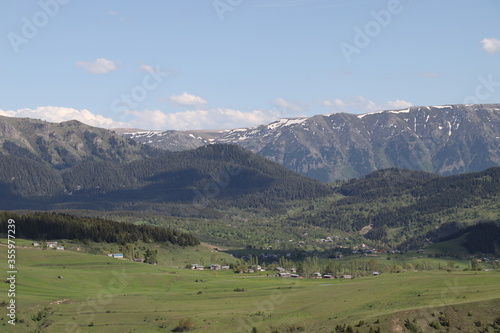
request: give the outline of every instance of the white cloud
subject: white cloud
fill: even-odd
[[[90,73],[97,74],[104,74],[117,69],[117,68],[114,62],[106,59],[104,58],[99,58],[92,62],[76,62],[76,66],[83,68],[85,71]]]
[[[170,96],[169,99],[172,103],[177,105],[180,106],[196,106],[203,105],[207,104],[207,101],[202,98],[201,97],[192,95],[185,92],[183,94]]]
[[[277,107],[284,110],[289,111],[298,112],[303,110],[303,108],[301,105],[294,103],[288,101],[282,98],[278,98],[274,100],[273,104]]]
[[[77,120],[88,125],[92,126],[105,128],[122,127],[127,127],[127,124],[123,122],[119,122],[101,115],[97,115],[86,109],[78,110],[73,108],[49,106],[39,107],[32,109],[27,108],[15,110],[0,110],[0,115],[12,117],[16,117],[40,119],[50,122],[60,122],[72,120]]]
[[[320,102],[320,105],[324,107],[346,107],[345,102],[340,99],[336,99],[332,101],[330,100],[325,100]]]
[[[388,101],[384,103],[375,102],[370,100],[363,96],[358,96],[346,100],[338,99],[321,101],[319,104],[324,107],[326,107],[335,112],[361,113],[378,111],[383,110],[394,110],[407,108],[413,105],[412,103],[402,100],[398,100]]]
[[[385,105],[387,105],[389,109],[403,109],[408,108],[412,106],[412,103],[402,100],[396,100],[392,101],[387,101]]]
[[[481,40],[483,50],[487,52],[488,53],[493,54],[499,52],[500,52],[500,40],[495,38],[483,38],[485,39]]]
[[[112,16],[119,14],[115,11],[112,10],[107,13]]]
[[[133,111],[129,113],[135,118],[130,121],[131,126],[129,127],[151,129],[174,129],[178,130],[201,129],[228,129],[253,126],[268,123],[280,118],[280,113],[273,111],[266,111],[256,110],[248,112],[225,108],[216,108],[218,109],[199,110],[195,110],[172,113],[165,113],[159,110]]]
[[[141,67],[140,65],[139,70],[143,72],[152,73],[156,71],[156,70],[153,66],[146,64],[141,64]]]
[[[174,113],[166,113],[160,110],[131,111],[127,111],[127,118],[123,121],[119,121],[99,115],[93,113],[87,109],[80,110],[64,107],[46,106],[33,109],[28,108],[15,110],[0,110],[0,116],[34,118],[56,123],[72,120],[77,120],[88,125],[104,128],[139,128],[151,130],[160,130],[173,129],[178,130],[201,129],[228,129],[253,126],[272,122],[282,117],[282,114],[276,111],[269,111],[255,110],[248,112],[225,108],[186,111]]]

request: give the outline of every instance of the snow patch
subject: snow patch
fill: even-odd
[[[395,114],[402,113],[409,113],[410,111],[410,109],[408,107],[407,109],[395,110],[383,110],[370,113],[362,114],[357,116],[357,118],[361,119],[369,115],[378,114],[386,112]]]
[[[387,111],[383,110],[380,110],[382,111],[378,111],[370,113],[362,114],[357,116],[357,118],[361,119],[365,117],[366,116],[376,114],[382,113]]]
[[[410,111],[410,109],[408,108],[406,109],[399,110],[395,110],[387,111],[387,112],[396,114],[401,113],[409,113]]]
[[[281,127],[290,126],[296,124],[300,124],[306,121],[309,118],[286,118],[282,119],[279,119],[279,120],[268,125],[267,128],[272,130],[278,128],[276,127]]]

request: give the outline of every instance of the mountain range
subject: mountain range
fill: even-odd
[[[174,151],[190,149],[212,143],[225,143],[239,145],[272,161],[279,163],[296,172],[326,182],[361,177],[376,170],[393,167],[412,169],[447,175],[478,171],[494,166],[500,165],[499,141],[500,137],[500,104],[476,105],[414,106],[400,110],[389,110],[360,115],[341,113],[336,113],[305,118],[281,119],[266,125],[231,130],[211,131],[136,131],[119,130],[122,135],[143,144],[162,149]]]
[[[498,221],[498,202],[500,167],[494,167],[483,171],[443,177],[429,172],[396,168],[375,171],[361,178],[325,184],[295,172],[278,163],[235,144],[221,143],[220,131],[181,133],[178,138],[192,137],[212,143],[195,149],[172,152],[141,144],[112,131],[96,128],[74,121],[55,124],[37,120],[0,117],[0,210],[61,210],[100,216],[106,212],[120,216],[135,214],[157,216],[168,225],[175,222],[182,230],[194,232],[200,239],[221,244],[271,246],[278,238],[313,243],[321,235],[344,234],[350,238],[403,249],[416,248],[447,236],[463,227],[482,221]],[[301,137],[311,144],[321,128],[319,123],[341,118],[346,120],[339,131],[350,135],[335,134],[332,140],[350,141],[355,147],[338,146],[347,152],[360,151],[363,142],[373,150],[362,134],[351,126],[372,123],[371,136],[384,118],[382,129],[396,134],[388,135],[382,153],[406,156],[419,156],[423,148],[423,134],[418,140],[406,132],[414,125],[410,120],[413,112],[434,112],[436,117],[426,114],[429,125],[415,128],[425,133],[458,113],[453,107],[429,108],[422,111],[418,108],[357,116],[343,114],[279,121],[270,125],[257,127],[239,138],[243,141],[258,137],[257,131],[273,133],[273,139],[262,137],[275,143],[283,136]],[[498,112],[491,107],[459,108],[465,114],[444,131],[448,139],[434,142],[436,151],[446,146],[449,155],[440,155],[444,166],[458,159],[471,168],[487,167],[498,159]],[[360,153],[357,160],[351,160],[353,171],[371,160]],[[223,132],[226,138],[249,130]],[[312,130],[313,123],[315,127],[308,139],[304,133]],[[239,236],[235,240],[235,224]],[[284,147],[294,142],[290,138]]]

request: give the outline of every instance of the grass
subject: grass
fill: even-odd
[[[460,313],[471,310],[473,317],[463,316],[468,321],[480,319],[484,322],[490,319],[474,309],[478,303],[488,304],[490,310],[500,307],[499,272],[448,272],[444,271],[410,272],[347,280],[303,279],[284,279],[262,276],[238,275],[228,271],[194,271],[178,267],[178,263],[190,262],[199,257],[211,258],[214,253],[206,249],[173,249],[165,258],[176,256],[177,260],[163,259],[168,265],[151,265],[113,259],[106,256],[68,251],[55,251],[32,248],[17,248],[17,266],[16,297],[18,316],[23,322],[13,327],[6,323],[7,317],[2,317],[0,324],[10,332],[31,332],[40,327],[42,332],[170,332],[183,320],[195,324],[191,332],[250,332],[254,326],[260,332],[269,332],[275,328],[282,332],[288,329],[302,327],[307,332],[330,332],[339,324],[355,325],[361,321],[372,323],[379,319],[379,326],[389,331],[393,322],[399,323],[403,316],[418,320],[432,320],[432,313],[455,305]],[[6,262],[6,249],[3,245],[0,249],[0,261]],[[0,301],[8,301],[6,293],[2,293]],[[359,328],[361,332],[369,330],[367,325]],[[429,307],[431,311],[420,311]]]

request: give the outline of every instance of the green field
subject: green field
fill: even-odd
[[[405,331],[404,319],[414,320],[425,331],[436,331],[428,325],[444,316],[450,319],[450,331],[457,331],[459,326],[465,331],[478,332],[477,320],[485,326],[500,314],[500,272],[432,271],[372,276],[350,280],[308,279],[284,279],[261,275],[235,274],[231,271],[194,271],[183,268],[182,264],[191,260],[206,260],[206,266],[213,259],[231,260],[230,256],[219,252],[214,259],[214,252],[201,246],[196,249],[163,249],[163,257],[168,258],[168,251],[175,261],[164,260],[164,265],[150,265],[110,258],[106,256],[68,251],[55,251],[19,246],[28,244],[18,243],[17,254],[16,305],[19,322],[14,326],[7,323],[8,319],[4,314],[0,323],[2,332],[119,332],[170,332],[177,326],[180,320],[190,318],[195,326],[191,332],[250,332],[255,327],[258,332],[332,332],[338,324],[347,324],[362,332],[368,332],[370,327],[380,327],[382,332]],[[7,247],[0,246],[0,259],[6,275]],[[0,301],[8,301],[6,288],[0,297]]]

